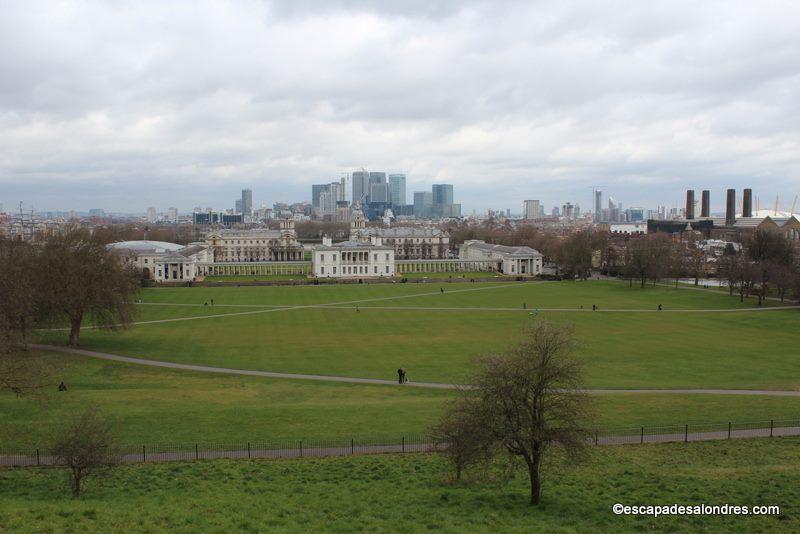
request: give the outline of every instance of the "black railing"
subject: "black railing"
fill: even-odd
[[[121,446],[118,451],[123,463],[134,463],[201,460],[205,459],[300,458],[372,454],[433,452],[442,448],[431,437],[423,435],[408,435],[392,438],[363,438],[280,440],[233,442],[157,443]],[[590,432],[590,442],[595,445],[615,445],[698,441],[766,437],[800,436],[800,419],[780,420],[644,426],[594,430]],[[45,466],[58,464],[47,448],[14,449],[0,447],[0,466]]]

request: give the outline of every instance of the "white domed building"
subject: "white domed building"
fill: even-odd
[[[112,243],[107,246],[112,253],[119,257],[124,264],[131,264],[142,271],[143,277],[159,282],[179,283],[195,280],[200,273],[198,263],[212,261],[212,255],[209,246],[203,243],[193,243],[186,246],[167,242],[144,240]]]

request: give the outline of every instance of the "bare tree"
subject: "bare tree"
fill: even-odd
[[[95,407],[90,407],[70,421],[58,428],[53,436],[51,450],[57,464],[66,465],[70,470],[70,487],[74,496],[79,498],[84,479],[99,469],[112,467],[118,464],[121,459],[116,447],[110,422],[101,415]]]
[[[463,389],[459,397],[448,406],[439,422],[431,430],[431,437],[438,443],[443,445],[442,452],[451,463],[455,471],[455,480],[461,480],[463,470],[474,465],[485,464],[491,460],[498,448],[497,442],[491,434],[482,414],[482,407],[470,389]]]
[[[81,327],[85,318],[89,318],[94,325],[114,329],[125,327],[132,319],[134,308],[134,298],[139,286],[138,273],[131,267],[125,267],[109,252],[104,244],[93,238],[84,230],[73,227],[47,240],[41,251],[42,288],[39,293],[49,318],[66,318],[70,325],[69,345],[75,346],[79,344]]]
[[[537,321],[527,332],[522,342],[506,354],[486,358],[473,380],[475,394],[485,423],[494,439],[511,454],[524,458],[530,480],[530,500],[533,505],[540,503],[543,459],[553,445],[559,445],[571,464],[583,459],[589,440],[587,423],[592,412],[590,399],[582,389],[581,367],[572,354],[574,347],[573,337],[570,329],[555,326],[545,321]]]
[[[0,390],[9,390],[18,395],[30,394],[39,390],[47,383],[49,376],[48,367],[44,365],[41,358],[27,349],[27,333],[39,315],[37,291],[37,251],[27,243],[0,239],[0,299]]]

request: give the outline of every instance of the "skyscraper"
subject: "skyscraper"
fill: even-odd
[[[369,192],[369,174],[365,169],[360,171],[356,171],[352,173],[352,201],[354,205],[358,201],[365,203]]]
[[[157,216],[156,209],[153,207],[149,207],[147,210],[147,221],[150,223],[155,223],[157,220]]]
[[[433,204],[453,204],[453,184],[434,184],[432,187],[432,192]]]
[[[524,200],[524,218],[528,220],[535,220],[541,218],[541,206],[539,200]]]
[[[426,191],[418,191],[413,193],[414,201],[414,216],[419,219],[423,218],[427,218],[431,216],[432,198],[432,192]]]
[[[315,209],[320,207],[320,194],[324,191],[329,188],[329,184],[312,184],[312,205]]]
[[[241,213],[246,216],[252,216],[252,191],[249,189],[243,189],[241,193]]]
[[[388,178],[389,182],[390,198],[391,203],[396,206],[406,204],[406,178],[405,174],[389,174]]]
[[[376,203],[380,202],[382,203],[389,202],[389,187],[387,183],[383,182],[374,182],[370,183],[369,196],[369,202],[371,203],[375,202]]]
[[[438,217],[455,217],[460,216],[460,204],[453,204],[453,184],[434,184],[432,187],[432,215]]]
[[[597,222],[602,222],[602,192],[599,190],[594,190],[594,222],[599,223]]]

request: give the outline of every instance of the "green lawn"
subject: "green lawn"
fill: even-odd
[[[743,303],[718,292],[656,287],[630,288],[624,282],[428,283],[278,287],[159,288],[142,290],[138,321],[143,323],[121,333],[87,329],[81,334],[84,347],[124,355],[235,368],[394,379],[398,365],[406,368],[412,381],[466,382],[474,357],[512,345],[538,308],[542,317],[575,327],[588,385],[597,388],[800,388],[800,310],[744,311],[756,308],[752,299]],[[53,362],[68,362],[57,378],[66,380],[71,389],[65,394],[52,394],[43,402],[16,399],[11,394],[0,394],[0,445],[38,445],[44,440],[52,423],[88,404],[96,404],[118,420],[125,440],[156,442],[393,436],[422,433],[437,418],[450,392],[429,389],[325,383],[205,374],[121,364],[59,354],[49,356]],[[633,426],[712,421],[797,418],[800,413],[800,398],[771,396],[632,394],[598,395],[599,426]],[[65,343],[66,332],[38,332],[42,341]],[[592,303],[600,305],[600,312],[591,312]]]
[[[595,448],[589,464],[560,472],[545,478],[542,504],[534,509],[527,504],[527,481],[521,472],[507,483],[481,481],[474,478],[460,484],[450,483],[448,466],[438,456],[417,454],[274,461],[212,461],[128,466],[88,479],[81,499],[66,497],[64,471],[57,469],[28,469],[0,470],[0,531],[29,532],[56,531],[116,531],[225,532],[279,530],[284,531],[343,531],[548,532],[708,531],[797,532],[800,528],[800,463],[800,440],[790,438]],[[617,516],[610,510],[615,503],[630,505],[660,504],[709,505],[780,505],[780,516]]]
[[[602,388],[654,388],[689,387],[800,389],[800,359],[795,357],[800,339],[800,310],[752,311],[723,311],[756,308],[754,301],[745,302],[714,292],[658,287],[630,288],[623,282],[573,282],[461,284],[398,284],[282,287],[177,288],[144,290],[141,298],[147,303],[199,304],[195,306],[140,305],[140,321],[208,315],[207,319],[139,325],[125,332],[86,330],[81,338],[86,347],[121,354],[180,362],[264,370],[392,379],[397,366],[408,368],[410,380],[462,382],[474,357],[508,347],[517,340],[536,309],[541,317],[574,326],[586,367],[587,385]],[[66,334],[43,334],[44,341],[63,342]],[[599,305],[600,312],[591,312],[592,303]],[[214,307],[202,305],[214,299]],[[655,310],[660,302],[665,311]]]
[[[293,275],[252,275],[248,276],[244,275],[238,275],[224,276],[220,275],[206,276],[204,279],[205,282],[240,282],[263,281],[288,280],[304,280],[308,279],[308,275],[298,274]]]
[[[473,278],[477,279],[496,278],[503,278],[504,275],[496,272],[488,271],[475,271],[473,272],[441,272],[419,273],[398,273],[397,277],[401,278],[416,279],[424,278],[437,279],[457,279],[462,278],[469,279]]]
[[[96,405],[114,420],[120,440],[128,444],[151,443],[250,441],[273,439],[306,439],[392,437],[422,434],[438,418],[444,404],[452,395],[450,391],[394,386],[344,384],[198,373],[103,361],[77,356],[52,353],[45,356],[49,366],[60,370],[53,377],[55,383],[63,379],[69,386],[68,392],[57,392],[54,383],[41,399],[20,399],[9,393],[0,393],[0,447],[44,447],[54,425],[88,405]],[[710,422],[792,419],[800,417],[800,398],[768,396],[642,394],[596,395],[599,418],[596,424],[601,428]]]

